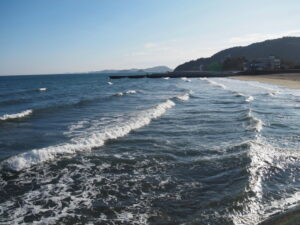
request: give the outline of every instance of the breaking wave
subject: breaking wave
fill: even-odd
[[[117,96],[122,96],[128,94],[134,94],[138,92],[135,90],[129,90],[124,92],[119,92],[114,95]]]
[[[191,82],[191,80],[186,77],[183,77],[180,79],[186,82]]]
[[[31,114],[32,114],[33,110],[26,110],[19,113],[11,114],[6,114],[0,117],[0,121],[3,121],[16,119],[28,116]]]
[[[267,143],[259,139],[247,142],[248,148],[248,156],[251,161],[249,165],[246,169],[248,174],[248,183],[245,190],[245,198],[242,211],[238,213],[233,211],[232,217],[234,225],[241,225],[245,224],[254,225],[259,223],[275,213],[281,213],[285,210],[296,206],[300,199],[299,192],[296,191],[298,190],[288,191],[289,185],[281,186],[283,193],[280,194],[276,191],[275,196],[267,198],[263,197],[265,192],[264,187],[269,181],[272,184],[272,179],[277,179],[276,177],[286,171],[293,171],[294,163],[300,156],[298,152],[288,149],[278,149]],[[289,176],[295,176],[294,174]]]
[[[247,97],[245,101],[247,102],[251,102],[255,99],[254,98],[253,96],[249,96],[248,99]]]
[[[42,92],[47,90],[47,88],[39,88],[38,91]]]
[[[73,154],[77,152],[84,151],[89,151],[94,148],[104,145],[105,141],[118,138],[126,135],[132,131],[140,128],[149,124],[152,120],[157,118],[161,116],[169,109],[176,105],[172,100],[167,100],[166,102],[159,104],[153,108],[143,111],[130,119],[114,125],[105,127],[100,130],[95,130],[94,132],[87,135],[75,138],[70,140],[70,143],[64,143],[59,145],[47,147],[39,149],[35,149],[12,157],[2,162],[1,166],[7,169],[15,171],[19,171],[32,166],[46,161],[53,160],[58,157],[64,155]]]
[[[188,93],[184,93],[184,94],[177,96],[176,95],[176,99],[183,101],[188,101],[190,97],[190,94]]]
[[[210,84],[214,86],[224,88],[222,89],[226,89],[228,88],[224,85],[220,83],[216,82],[211,79],[202,79],[205,80]]]
[[[246,121],[246,130],[252,131],[256,131],[259,132],[263,129],[263,125],[264,125],[263,121],[258,118],[254,116],[251,109],[248,109],[243,116],[242,115],[241,121]]]

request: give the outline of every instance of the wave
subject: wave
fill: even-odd
[[[243,121],[244,120],[249,122],[248,127],[247,125],[246,130],[251,131],[255,131],[260,132],[263,128],[264,124],[263,121],[256,117],[252,114],[252,110],[251,109],[247,109],[245,113],[243,117],[242,115],[241,121]]]
[[[167,80],[171,78],[169,77],[164,77],[163,79]]]
[[[111,82],[107,82],[108,85],[113,85],[113,83]]]
[[[296,163],[300,157],[299,151],[293,151],[289,149],[278,149],[258,138],[257,140],[249,141],[249,145],[248,156],[251,161],[249,165],[246,169],[248,174],[248,183],[245,189],[245,199],[242,207],[242,211],[238,212],[233,212],[232,218],[235,225],[249,224],[250,225],[258,224],[270,216],[276,213],[282,213],[283,210],[291,208],[297,205],[300,199],[299,191],[298,193],[296,189],[290,192],[286,191],[290,188],[288,184],[280,187],[283,188],[281,193],[276,193],[272,198],[272,192],[268,192],[264,189],[267,182],[272,182],[272,178],[278,180],[284,171],[288,170],[289,171],[293,170],[293,167],[297,167]],[[295,174],[290,176],[294,177],[298,175]]]
[[[210,79],[205,79],[208,83],[214,86],[220,87],[224,89],[226,89],[228,88],[224,85],[220,83],[214,81]]]
[[[47,90],[47,88],[39,88],[38,91],[42,92]]]
[[[21,99],[14,99],[2,101],[1,100],[0,105],[4,106],[9,105],[13,105],[25,103],[29,102],[31,100],[28,98],[23,98],[25,99],[19,98]]]
[[[186,77],[183,77],[180,79],[186,82],[191,82],[191,80]]]
[[[66,143],[54,146],[47,147],[39,149],[35,149],[12,157],[6,160],[1,163],[1,167],[7,169],[15,171],[19,171],[30,167],[46,161],[53,160],[60,156],[71,154],[82,151],[90,151],[94,148],[104,145],[107,140],[116,139],[125,136],[133,130],[135,130],[147,125],[153,120],[163,115],[169,109],[176,105],[173,101],[167,99],[167,101],[157,105],[153,108],[143,111],[137,115],[130,118],[131,119],[126,120],[121,123],[114,124],[110,126],[103,127],[100,131],[97,127],[97,124],[95,124],[96,129],[92,132],[87,135],[85,135],[71,139],[69,143]]]
[[[39,88],[37,89],[32,89],[20,91],[7,93],[0,94],[0,97],[14,96],[18,95],[22,95],[30,93],[34,93],[38,92],[45,91],[48,89],[46,88]]]
[[[28,116],[31,114],[32,114],[33,110],[29,109],[31,110],[26,110],[19,113],[11,114],[6,114],[0,117],[0,121],[3,121],[16,119]]]
[[[120,96],[128,94],[133,94],[138,92],[134,90],[127,90],[129,91],[122,92],[112,95],[103,97],[103,96],[96,97],[83,99],[77,101],[71,102],[64,104],[51,105],[43,107],[36,108],[34,109],[35,113],[38,113],[50,110],[55,110],[69,108],[76,106],[81,106],[98,101],[104,101],[108,99],[110,99],[116,96]],[[26,110],[24,111],[19,113],[13,114],[6,114],[0,117],[0,122],[2,119],[2,121],[10,119],[20,118],[26,116],[27,116],[33,112],[33,110]],[[10,105],[24,103],[28,101],[28,99],[18,99],[14,100],[11,100],[0,102],[0,105]]]
[[[239,92],[234,92],[234,96],[237,97],[244,97],[245,95]]]
[[[119,92],[114,95],[117,96],[122,96],[128,94],[134,94],[138,92],[135,90],[129,90],[124,92]]]
[[[254,98],[253,96],[249,96],[248,99],[247,97],[245,101],[247,102],[251,102],[255,99]]]
[[[176,99],[183,101],[188,101],[190,97],[190,93],[188,92],[181,95],[177,96],[176,95]]]

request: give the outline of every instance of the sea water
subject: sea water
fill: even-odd
[[[294,207],[300,201],[300,173],[299,169],[300,155],[300,91],[262,83],[221,78],[145,79],[129,79],[111,80],[106,76],[94,74],[78,74],[74,75],[22,76],[0,77],[0,224],[209,224],[257,224],[272,215]]]

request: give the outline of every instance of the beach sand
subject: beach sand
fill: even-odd
[[[260,75],[256,75],[238,76],[230,77],[230,78],[242,80],[251,81],[256,81],[260,82],[269,83],[273,84],[287,87],[293,89],[300,89],[300,73],[296,73],[294,74],[280,74]]]

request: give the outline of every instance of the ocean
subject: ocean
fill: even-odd
[[[70,75],[12,76],[0,77],[0,224],[153,224],[158,225],[177,224],[188,225],[193,224],[248,225],[257,224],[275,214],[297,206],[300,199],[300,91],[252,81],[241,81],[229,78],[133,79],[110,80],[107,76],[92,74]]]

